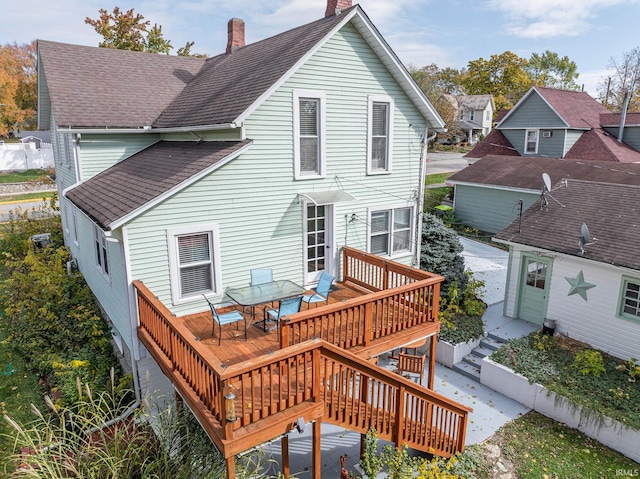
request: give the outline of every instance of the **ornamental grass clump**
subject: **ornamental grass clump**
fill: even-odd
[[[112,374],[111,388],[95,393],[86,385],[81,385],[74,408],[56,406],[50,399],[45,400],[49,411],[41,411],[32,405],[34,419],[30,423],[20,424],[5,415],[5,419],[13,428],[16,453],[13,458],[18,468],[11,477],[39,479],[83,478],[162,479],[218,479],[226,476],[226,461],[187,407],[176,408],[175,401],[160,399],[137,406],[130,402],[131,392],[118,387]],[[266,463],[264,454],[253,453],[236,459],[236,472],[239,479],[269,477],[263,473]],[[155,411],[151,417],[145,413],[151,410]]]

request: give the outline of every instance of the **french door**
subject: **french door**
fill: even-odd
[[[304,226],[304,278],[305,284],[311,284],[317,282],[323,271],[333,275],[334,265],[333,230],[333,205],[329,204],[325,205],[317,205],[312,202],[305,202],[303,218]]]

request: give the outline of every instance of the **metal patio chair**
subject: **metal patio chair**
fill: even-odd
[[[245,341],[247,338],[247,321],[245,316],[236,310],[225,313],[218,313],[215,305],[204,295],[203,295],[211,310],[213,322],[212,327],[212,336],[215,336],[215,325],[217,324],[219,328],[218,345],[220,345],[221,341],[222,325],[236,323],[237,329],[239,329],[237,322],[244,321],[244,325]]]

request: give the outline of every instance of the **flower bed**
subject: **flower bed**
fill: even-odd
[[[551,338],[531,335],[511,342],[490,357],[483,360],[481,372],[481,383],[551,418],[564,422],[636,461],[640,461],[640,449],[636,448],[640,441],[640,412],[637,406],[640,402],[640,383],[632,382],[629,373],[617,367],[625,362],[602,353],[592,354],[588,345],[568,338]],[[580,359],[594,357],[587,365]]]

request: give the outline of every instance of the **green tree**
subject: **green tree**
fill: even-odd
[[[104,39],[99,43],[100,47],[165,54],[169,54],[173,47],[170,41],[164,38],[161,25],[155,24],[150,28],[150,21],[144,19],[143,15],[134,12],[134,8],[123,12],[116,6],[111,14],[105,9],[99,9],[99,16],[96,20],[86,16],[85,23],[93,26],[95,30]],[[186,46],[179,49],[177,53],[182,56],[189,56],[193,42],[187,42]]]
[[[457,126],[457,113],[451,98],[446,95],[464,95],[465,93],[461,85],[461,79],[464,73],[453,68],[440,69],[435,63],[420,68],[410,67],[410,73],[415,81],[438,112],[444,121],[447,128],[447,132],[438,136],[442,138],[449,138],[460,134],[460,130]]]
[[[460,292],[465,290],[469,279],[464,269],[464,259],[461,254],[463,247],[454,231],[446,227],[442,221],[433,214],[425,213],[423,217],[423,222],[420,265],[423,270],[432,272],[444,276],[441,291],[442,299],[447,298],[452,283],[456,283]]]
[[[461,82],[467,93],[472,95],[487,94],[493,95],[497,111],[511,108],[533,84],[526,70],[527,60],[509,51],[499,54],[494,54],[487,60],[481,58],[469,62],[466,73]]]
[[[570,60],[568,56],[560,57],[557,53],[547,50],[543,54],[533,53],[527,64],[526,69],[531,79],[535,84],[546,87],[573,90],[579,90],[580,88],[576,81],[579,75],[576,63]]]
[[[34,128],[36,123],[37,92],[36,55],[36,40],[26,44],[8,43],[0,46],[0,136],[7,136],[8,132],[18,128]]]

